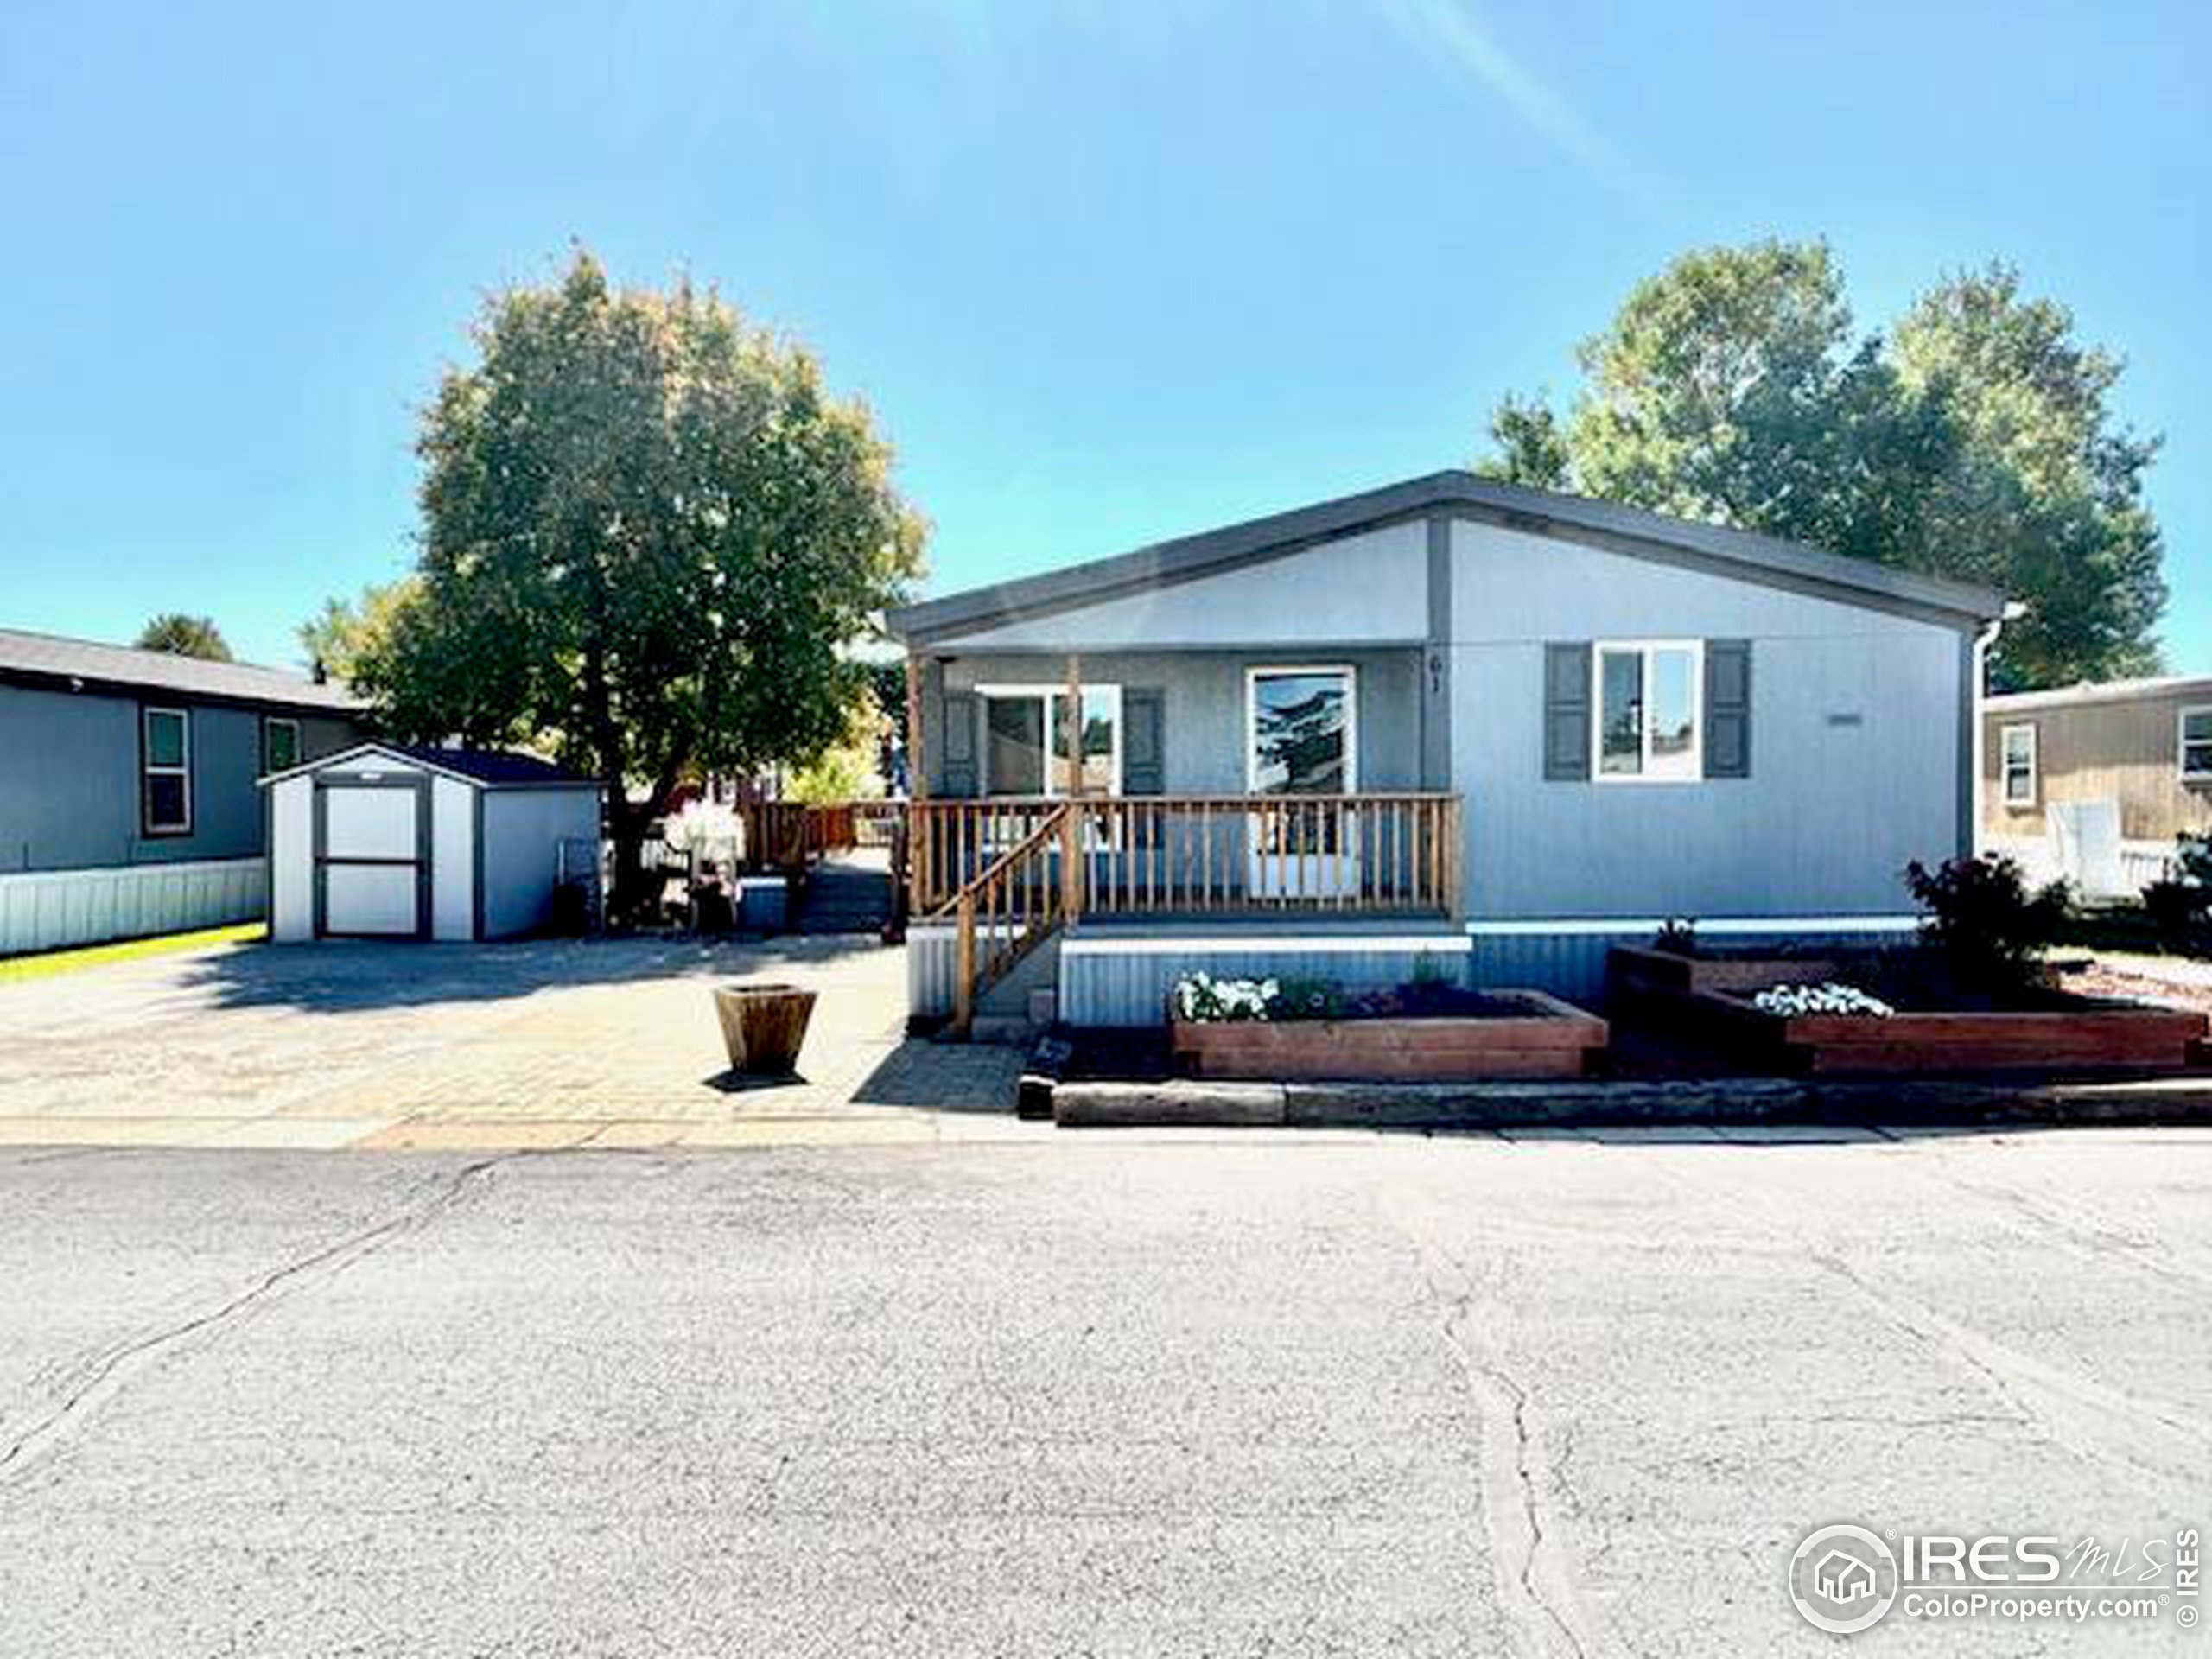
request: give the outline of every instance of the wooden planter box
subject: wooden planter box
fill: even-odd
[[[1446,1081],[1576,1077],[1584,1073],[1589,1056],[1605,1048],[1609,1033],[1605,1020],[1540,991],[1505,990],[1485,995],[1524,1007],[1525,1015],[1389,1018],[1336,1020],[1171,1022],[1173,1048],[1178,1066],[1200,1077],[1290,1081]]]
[[[1787,1016],[1764,1012],[1735,994],[1700,993],[1694,1000],[1702,1012],[1773,1052],[1791,1071],[1817,1073],[2118,1070],[2182,1070],[2190,1064],[2192,1049],[2207,1037],[2208,1016],[2190,1012],[2079,1000],[2079,1007],[2018,1012],[1900,1013],[1884,1018],[1839,1015]]]
[[[1818,983],[1847,976],[1840,959],[1834,955],[1688,957],[1649,947],[1615,945],[1608,950],[1606,970],[1607,998],[1681,998],[1704,992],[1753,992],[1784,983]]]

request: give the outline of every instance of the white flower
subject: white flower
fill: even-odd
[[[1888,1018],[1895,1012],[1890,1005],[1852,986],[1832,982],[1820,985],[1783,984],[1759,992],[1752,999],[1754,1006],[1764,1012],[1784,1016],[1840,1015]]]

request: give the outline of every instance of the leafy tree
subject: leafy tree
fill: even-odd
[[[881,798],[886,789],[880,766],[886,723],[872,689],[863,690],[853,707],[845,735],[791,775],[783,793],[788,799],[817,804]]]
[[[135,642],[137,648],[217,662],[232,662],[234,657],[217,626],[210,618],[176,613],[158,613],[148,622]]]
[[[2164,601],[2158,531],[2142,499],[2142,481],[2158,444],[2115,429],[2107,404],[2120,367],[2106,352],[2075,342],[2071,315],[2051,302],[2023,297],[2018,274],[2005,265],[1948,278],[1913,306],[1888,337],[1857,338],[1836,263],[1825,244],[1764,243],[1690,252],[1633,289],[1608,328],[1580,347],[1585,387],[1563,421],[1541,400],[1503,399],[1490,423],[1495,454],[1479,465],[1497,476],[1761,531],[1859,557],[1986,583],[2028,603],[2029,615],[2009,625],[1998,650],[1999,681],[2012,686],[2145,671],[2156,664],[2153,628]]]
[[[298,627],[296,634],[317,675],[352,683],[362,658],[378,650],[389,635],[401,607],[421,595],[421,581],[410,575],[386,584],[365,586],[357,600],[330,599],[318,615]]]
[[[844,736],[866,671],[840,653],[918,571],[925,526],[891,486],[890,454],[864,405],[830,397],[810,354],[747,322],[715,294],[680,281],[667,291],[617,289],[582,250],[557,284],[510,289],[490,298],[474,329],[475,361],[448,371],[423,422],[419,586],[396,603],[354,663],[353,679],[397,735],[538,746],[607,783],[620,908],[638,901],[635,848],[685,776],[805,764]]]
[[[1540,397],[1525,401],[1509,391],[1493,412],[1489,427],[1496,454],[1478,461],[1477,471],[1501,481],[1542,489],[1562,490],[1571,486],[1573,464],[1567,437],[1550,406]]]

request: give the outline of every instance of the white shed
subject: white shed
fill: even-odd
[[[504,753],[365,743],[262,779],[267,812],[270,938],[282,942],[350,937],[469,941],[509,938],[542,929],[552,918],[557,881],[588,871],[600,841],[601,785],[534,757]]]

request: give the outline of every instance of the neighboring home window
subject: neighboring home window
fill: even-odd
[[[2037,790],[2037,729],[2032,723],[2003,726],[2000,734],[2003,800],[2007,807],[2031,807],[2036,801]]]
[[[1065,688],[1039,686],[979,687],[984,703],[984,785],[987,795],[1064,797],[1071,792],[1067,693]],[[1114,685],[1083,686],[1083,791],[1090,795],[1119,793],[1122,778],[1120,687]]]
[[[1351,666],[1261,667],[1248,671],[1249,785],[1254,793],[1264,795],[1345,794],[1357,790],[1356,675]]]
[[[1665,781],[1697,779],[1702,775],[1700,744],[1703,645],[1697,641],[1598,642],[1594,652],[1595,705],[1593,776],[1601,781]]]
[[[192,828],[192,791],[190,729],[188,712],[176,709],[147,708],[142,711],[142,823],[147,836],[189,834]]]
[[[264,772],[270,773],[287,770],[298,764],[300,758],[300,727],[296,719],[270,716],[264,720]]]
[[[2179,715],[2180,775],[2184,780],[2212,782],[2212,705],[2182,709]]]

